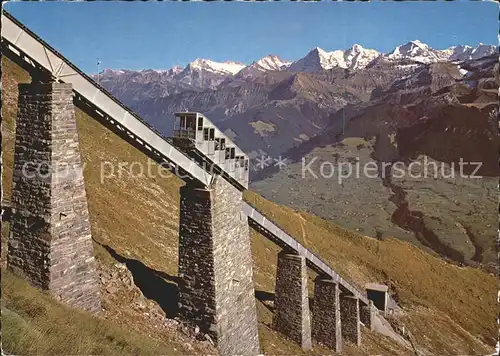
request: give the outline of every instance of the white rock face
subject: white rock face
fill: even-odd
[[[240,63],[230,61],[222,62],[217,62],[206,59],[197,59],[194,61],[189,63],[185,70],[189,68],[192,70],[205,71],[220,74],[234,75],[235,74],[245,67],[245,65]]]
[[[374,59],[378,57],[380,54],[377,50],[366,49],[356,43],[354,46],[346,50],[337,50],[329,52],[317,47],[310,51],[304,58],[292,63],[288,69],[289,71],[298,72],[315,72],[336,67],[352,69],[358,69],[363,68]]]
[[[372,61],[380,55],[378,51],[371,49],[366,49],[356,43],[353,47],[344,52],[345,61],[346,61],[347,68],[355,70],[355,69],[359,69],[364,68]]]
[[[270,71],[277,71],[285,69],[290,66],[291,62],[282,60],[279,56],[273,55],[268,55],[253,63],[239,71],[237,75],[242,77],[246,77],[257,76]]]
[[[480,44],[475,47],[465,45],[455,46],[446,49],[440,50],[433,49],[421,41],[415,40],[397,47],[390,53],[384,56],[387,58],[395,60],[402,59],[408,59],[422,63],[431,63],[441,61],[458,61],[456,62],[478,59],[495,53],[496,47],[492,45],[488,45]]]
[[[191,62],[179,73],[174,76],[174,79],[180,83],[203,89],[210,88],[214,89],[218,85],[228,78],[233,76],[246,66],[236,62],[229,61],[225,62],[217,62],[206,59],[198,59],[192,62]]]
[[[451,53],[447,60],[454,61],[459,61],[474,60],[479,59],[483,57],[491,55],[496,52],[495,46],[491,45],[480,44],[476,47],[466,46],[468,45],[462,46],[455,46],[448,49]]]
[[[445,59],[445,54],[439,51],[437,51],[431,48],[426,44],[418,40],[415,40],[396,47],[392,52],[386,55],[387,59],[394,60],[409,59],[417,62],[424,63],[430,63]]]

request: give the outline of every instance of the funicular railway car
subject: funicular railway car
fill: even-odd
[[[209,120],[202,113],[192,112],[179,112],[174,114],[174,123],[173,134],[171,138],[171,142],[190,157],[194,158],[199,164],[204,164],[208,167],[214,166],[214,172],[223,175],[227,178],[235,181],[246,190],[248,188],[249,172],[249,161],[248,156]]]

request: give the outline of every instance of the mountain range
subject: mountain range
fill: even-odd
[[[278,55],[268,55],[248,65],[232,61],[218,62],[207,59],[197,59],[183,68],[179,66],[161,70],[147,69],[139,71],[134,71],[123,69],[118,70],[106,69],[100,74],[102,82],[111,85],[114,80],[120,82],[127,79],[140,82],[144,80],[158,80],[162,82],[177,82],[181,88],[199,90],[214,88],[227,78],[233,77],[242,78],[253,76],[258,76],[271,71],[308,72],[316,72],[337,67],[352,70],[365,68],[376,60],[381,60],[385,59],[394,60],[406,59],[418,63],[429,63],[443,61],[459,62],[476,59],[493,54],[496,50],[496,46],[483,44],[473,47],[465,45],[455,46],[442,50],[435,50],[418,40],[414,40],[396,47],[392,52],[382,53],[372,49],[367,49],[358,44],[354,44],[351,48],[344,50],[325,51],[324,49],[317,47],[308,52],[306,56],[294,62],[283,60]],[[177,92],[174,90],[160,92],[161,96],[167,95]]]
[[[468,74],[466,70],[460,67],[460,63],[490,55],[496,51],[496,47],[487,45],[453,47],[443,50],[435,50],[419,41],[412,41],[397,47],[389,53],[382,54],[374,50],[364,48],[357,44],[346,50],[325,51],[315,47],[304,57],[292,63],[274,55],[267,56],[248,65],[230,61],[222,63],[204,59],[198,59],[188,64],[185,68],[175,67],[164,70],[149,69],[140,71],[122,70],[105,70],[100,76],[100,83],[127,105],[144,117],[155,127],[168,136],[172,128],[172,112],[188,110],[204,112],[209,118],[220,126],[253,157],[264,154],[278,155],[317,134],[327,125],[329,116],[346,105],[370,100],[372,93],[376,95],[399,78],[415,75],[427,65],[442,62],[452,63],[460,79]],[[239,137],[247,137],[243,142]]]

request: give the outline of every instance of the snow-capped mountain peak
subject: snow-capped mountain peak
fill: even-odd
[[[279,70],[290,65],[291,63],[290,61],[286,61],[282,60],[279,56],[275,55],[268,55],[253,63],[257,66],[258,66],[263,69],[268,70]]]
[[[310,52],[317,53],[320,55],[324,56],[329,54],[329,52],[328,52],[323,49],[319,47],[317,47],[313,48]]]
[[[354,44],[351,48],[347,50],[347,52],[358,53],[362,53],[360,52],[366,51],[366,49],[362,47],[362,46],[358,44]]]
[[[194,61],[189,63],[185,70],[189,69],[192,70],[202,71],[202,70],[219,74],[233,75],[235,74],[245,67],[245,65],[240,63],[230,61],[222,62],[217,62],[207,59],[197,59]]]
[[[399,46],[385,57],[389,59],[408,59],[423,63],[430,63],[440,61],[461,61],[478,59],[492,54],[496,51],[496,47],[492,45],[488,45],[480,44],[475,47],[464,45],[454,46],[447,49],[439,50],[433,49],[426,44],[418,40],[414,40]]]
[[[318,47],[315,47],[304,57],[292,63],[288,69],[288,70],[296,72],[314,72],[319,71],[323,69],[329,69],[333,67],[331,60],[332,54]]]
[[[351,48],[344,51],[344,57],[346,68],[352,69],[352,70],[366,67],[371,61],[380,56],[380,54],[377,50],[363,48],[360,44],[354,44]]]
[[[169,71],[172,71],[172,73],[177,74],[183,71],[184,68],[181,66],[177,65],[169,69]]]
[[[447,50],[449,54],[448,60],[453,61],[459,62],[469,60],[473,60],[488,56],[496,52],[496,47],[492,45],[487,45],[480,43],[477,47],[472,47],[467,45],[463,45],[451,47]]]
[[[199,88],[209,88],[214,89],[226,79],[233,76],[246,66],[243,64],[231,61],[222,62],[218,62],[207,59],[203,59],[199,58],[194,61],[189,63],[182,71],[175,76],[176,80],[183,85]]]
[[[237,73],[239,77],[244,77],[255,76],[263,74],[270,71],[277,71],[282,70],[288,67],[292,62],[282,60],[279,56],[275,55],[268,55],[254,62]]]
[[[424,63],[428,63],[436,61],[440,59],[439,52],[432,49],[426,44],[418,40],[414,40],[396,47],[392,52],[387,55],[387,58],[392,59],[410,59],[419,62]]]
[[[356,44],[344,51],[342,50],[337,50],[328,52],[318,47],[313,49],[303,58],[291,64],[289,68],[290,71],[296,71],[313,72],[326,69],[330,69],[336,67],[353,69],[364,68],[367,64],[380,55],[380,53],[374,50],[363,48],[360,44]]]
[[[107,68],[100,72],[100,75],[120,75],[125,74],[128,70],[121,69],[117,70]]]

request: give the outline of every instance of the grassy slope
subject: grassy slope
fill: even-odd
[[[83,355],[100,354],[114,356],[119,356],[127,354],[140,355],[169,355],[174,353],[174,346],[144,336],[134,331],[129,331],[103,319],[93,317],[87,313],[69,308],[57,302],[48,295],[37,290],[28,285],[25,281],[2,271],[2,282],[3,300],[2,304],[3,348],[11,354],[20,355]]]
[[[246,198],[275,220],[303,243],[317,252],[343,275],[361,285],[369,280],[389,283],[407,312],[402,320],[416,338],[417,346],[439,355],[468,354],[479,354],[487,351],[481,340],[492,346],[496,337],[494,320],[496,279],[478,270],[451,266],[407,243],[390,239],[382,242],[360,236],[313,216],[276,205],[248,191]],[[97,258],[102,266],[111,266],[117,262],[101,245],[108,245],[123,257],[138,260],[148,267],[172,276],[177,274],[178,189],[183,183],[169,175],[163,178],[131,177],[124,171],[101,183],[99,173],[102,161],[113,162],[116,169],[118,162],[147,162],[145,156],[82,112],[77,110],[82,155],[86,165],[84,171]],[[7,197],[10,191],[13,129],[17,96],[15,83],[29,81],[28,75],[12,63],[4,59],[4,120],[5,184]],[[127,301],[103,291],[103,304],[106,309],[105,317],[117,323],[125,323],[138,332],[148,331],[150,348],[154,351],[159,339],[175,345],[176,336],[164,333],[149,332],[146,323],[137,313],[129,312],[130,306]],[[277,247],[252,231],[252,247],[255,264],[254,270],[257,290],[273,293]],[[296,345],[269,328],[273,315],[262,302],[258,302],[261,341],[266,354],[304,354]],[[355,355],[366,354],[405,354],[404,350],[387,339],[363,330],[363,346],[360,350],[347,345],[345,354]],[[3,294],[5,305],[14,312],[24,316],[23,320],[36,332],[45,332],[23,308],[13,302],[19,296],[14,288]],[[98,326],[93,336],[91,326],[86,337],[91,340],[101,336]],[[314,353],[327,353],[325,349],[316,346]],[[15,345],[22,351],[27,346],[19,342]],[[7,320],[3,328],[16,327]],[[181,344],[177,349],[186,353]],[[3,284],[4,289],[9,290],[9,284]],[[54,328],[65,323],[54,323]],[[128,349],[122,353],[134,353]]]
[[[404,321],[421,346],[437,354],[444,355],[461,354],[478,354],[482,350],[479,346],[478,340],[493,346],[496,340],[495,314],[497,310],[495,289],[499,282],[494,276],[477,269],[459,267],[449,264],[421,250],[410,243],[395,239],[379,240],[364,237],[314,216],[272,203],[249,191],[245,199],[258,206],[266,214],[294,236],[299,237],[305,232],[301,242],[323,257],[336,270],[342,275],[362,285],[367,282],[378,281],[387,283],[395,294],[394,296],[407,311]],[[263,265],[258,267],[257,284],[261,274],[273,274],[272,270],[275,266]],[[271,253],[261,251],[260,259],[273,259]]]

